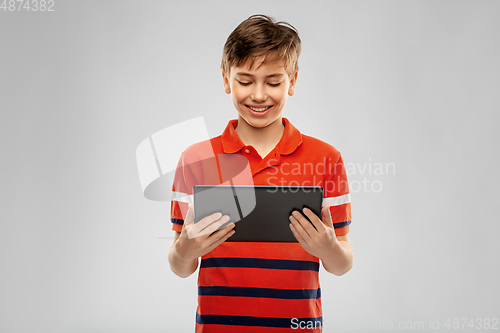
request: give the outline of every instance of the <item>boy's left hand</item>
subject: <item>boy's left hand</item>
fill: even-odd
[[[329,205],[325,205],[322,209],[322,220],[310,210],[304,207],[303,212],[313,224],[313,226],[299,211],[294,211],[289,218],[291,222],[290,227],[294,235],[304,250],[310,254],[319,258],[323,259],[330,257],[341,244],[336,237],[330,212]]]

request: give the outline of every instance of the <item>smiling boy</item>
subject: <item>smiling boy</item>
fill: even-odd
[[[198,281],[198,305],[196,313],[196,332],[280,332],[306,328],[308,332],[321,332],[323,324],[319,278],[319,260],[327,272],[341,276],[352,268],[353,254],[347,235],[351,221],[350,198],[345,170],[340,152],[329,144],[301,133],[282,115],[289,95],[294,95],[298,74],[298,59],[301,47],[297,30],[287,23],[277,22],[265,15],[253,15],[239,25],[229,36],[224,47],[222,66],[222,73],[225,92],[231,97],[239,118],[230,121],[222,134],[209,140],[216,157],[221,154],[235,154],[247,157],[254,185],[307,186],[322,186],[324,198],[321,218],[307,209],[290,215],[290,228],[299,243],[243,242],[225,242],[234,232],[234,223],[212,234],[220,226],[228,221],[230,217],[213,214],[194,224],[192,203],[187,199],[172,200],[171,217],[176,235],[168,256],[172,272],[184,278],[195,272],[201,259]],[[192,185],[217,185],[212,182],[214,170],[191,167],[193,159],[201,145],[195,144],[184,151],[179,161],[179,167],[174,180],[173,191],[187,198],[192,195]],[[206,227],[204,234],[197,237],[191,236]],[[312,226],[302,214],[311,219]]]
[[[278,144],[284,132],[284,126],[281,121],[283,110],[286,104],[288,95],[293,96],[298,72],[290,78],[285,69],[283,60],[278,59],[274,60],[267,55],[256,57],[255,63],[260,64],[257,69],[251,69],[247,66],[241,68],[233,66],[228,69],[228,74],[223,71],[223,77],[225,92],[231,95],[234,106],[238,112],[238,124],[235,130],[242,142],[253,146],[263,159]]]

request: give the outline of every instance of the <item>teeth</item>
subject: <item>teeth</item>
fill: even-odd
[[[249,106],[249,108],[255,111],[260,112],[267,110],[267,109],[271,107],[256,108],[252,107]]]

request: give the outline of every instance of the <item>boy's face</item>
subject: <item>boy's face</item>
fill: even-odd
[[[257,58],[251,71],[248,63],[243,67],[231,67],[230,74],[228,77],[223,71],[223,77],[225,92],[232,95],[232,101],[241,118],[242,118],[251,126],[257,128],[262,128],[271,124],[281,117],[282,112],[286,104],[288,95],[293,96],[297,77],[297,73],[290,79],[285,70],[284,64],[284,60],[280,60],[263,64],[264,56]]]

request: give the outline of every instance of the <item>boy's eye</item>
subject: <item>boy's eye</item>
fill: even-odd
[[[247,86],[251,84],[251,82],[244,82],[238,81],[240,85],[245,86]],[[274,84],[268,83],[271,87],[278,87],[281,83],[282,82]]]

